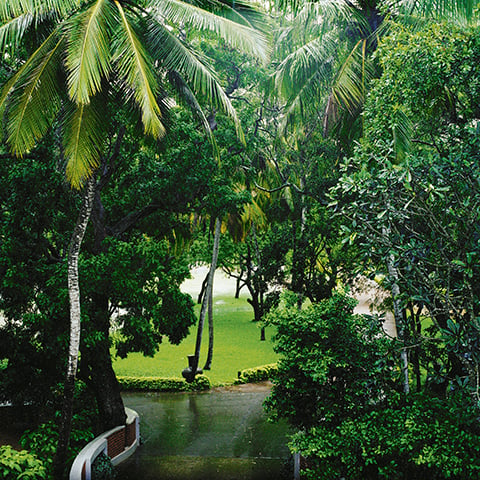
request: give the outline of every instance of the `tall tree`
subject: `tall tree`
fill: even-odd
[[[236,115],[228,99],[210,71],[171,29],[171,24],[189,24],[195,27],[212,30],[238,45],[255,53],[263,54],[262,38],[232,9],[228,9],[241,23],[213,14],[188,3],[168,1],[147,1],[133,4],[119,0],[63,1],[40,1],[33,4],[20,0],[4,3],[0,8],[0,50],[25,43],[31,38],[26,34],[33,30],[33,48],[29,56],[5,84],[0,95],[0,106],[6,114],[7,141],[13,154],[20,156],[29,151],[60,115],[67,177],[70,183],[77,188],[94,181],[92,176],[99,163],[99,156],[104,146],[103,129],[103,110],[109,95],[120,93],[137,107],[146,133],[158,139],[164,135],[165,129],[162,111],[168,103],[160,97],[159,83],[162,72],[174,70],[176,81],[188,91],[187,82],[191,82],[193,89],[211,99],[217,106],[225,109],[236,121]],[[68,444],[70,418],[65,417],[55,464],[55,478],[61,478]],[[79,230],[73,239],[71,253],[68,260],[71,286],[78,285],[78,256],[84,231]],[[72,289],[70,319],[72,333],[80,332],[79,293]],[[92,197],[85,201],[85,214],[78,218],[86,229]],[[68,368],[66,385],[74,383],[75,373],[74,368]],[[72,397],[65,392],[65,404],[72,403]],[[78,351],[71,350],[69,355],[78,357]],[[79,345],[78,341],[72,337],[71,345]],[[74,366],[76,361],[72,359],[68,364]],[[64,412],[72,410],[66,406]]]
[[[384,40],[378,52],[383,71],[367,100],[365,112],[365,137],[352,158],[344,166],[344,175],[336,188],[344,215],[343,230],[359,248],[362,267],[383,273],[387,285],[392,289],[397,327],[403,334],[403,348],[421,355],[430,380],[434,379],[444,396],[449,383],[459,389],[465,389],[478,401],[477,377],[479,369],[476,347],[478,335],[472,326],[478,313],[477,275],[478,235],[478,135],[474,120],[478,115],[479,50],[478,27],[464,29],[445,23],[432,25],[417,32],[412,32],[400,27]],[[409,144],[400,159],[395,144],[406,125],[408,129]],[[428,330],[418,323],[418,314],[424,307],[434,325]],[[436,335],[437,346],[432,346],[432,337]]]
[[[213,358],[214,332],[213,305],[213,291],[214,275],[217,265],[220,245],[221,225],[221,219],[216,217],[215,224],[214,241],[212,253],[212,259],[210,267],[210,271],[214,270],[212,275],[209,274],[207,287],[208,301],[208,328],[209,326],[208,350],[206,362],[204,366],[204,370],[210,370]]]
[[[378,46],[378,41],[388,32],[393,20],[412,26],[422,25],[427,21],[444,17],[460,22],[468,22],[478,18],[475,1],[428,0],[424,1],[404,0],[393,2],[382,0],[332,0],[305,2],[294,0],[279,0],[277,4],[279,8],[290,13],[293,20],[286,22],[277,40],[279,60],[275,75],[275,87],[287,103],[283,121],[284,128],[290,123],[295,130],[306,119],[314,119],[323,126],[325,134],[335,133],[344,142],[351,142],[362,134],[361,110],[372,79],[378,75],[379,71],[373,54]]]

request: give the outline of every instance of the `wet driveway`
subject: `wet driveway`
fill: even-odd
[[[198,393],[124,394],[125,405],[140,413],[142,442],[134,457],[118,468],[118,480],[257,480],[277,480],[284,477],[288,455],[286,444],[286,424],[274,424],[267,422],[262,404],[270,389],[264,385],[245,385],[211,390],[207,392]]]

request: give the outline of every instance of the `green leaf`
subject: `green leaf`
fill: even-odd
[[[212,104],[226,112],[233,120],[237,130],[237,134],[242,142],[244,142],[244,135],[237,114],[224,90],[217,80],[215,74],[209,70],[207,66],[198,58],[196,53],[185,45],[167,29],[156,21],[150,22],[149,35],[151,42],[152,51],[156,52],[157,59],[165,69],[179,72],[192,87],[195,93],[204,95]]]
[[[35,144],[37,140],[43,137],[58,111],[60,106],[60,94],[57,79],[57,75],[61,60],[62,47],[64,42],[62,38],[57,38],[57,30],[50,35],[30,58],[24,67],[20,69],[11,81],[7,85],[0,100],[4,103],[8,95],[10,105],[7,121],[8,142],[12,153],[19,156],[29,151]]]
[[[2,21],[0,27],[0,51],[4,52],[7,47],[17,47],[24,34],[32,22],[34,17],[29,13],[25,13]]]
[[[189,25],[200,30],[208,30],[215,33],[224,39],[229,43],[243,51],[253,54],[266,61],[268,47],[265,36],[260,32],[249,26],[249,22],[237,12],[234,18],[243,20],[243,24],[214,14],[204,9],[183,1],[177,0],[155,0],[151,2],[152,12],[161,22],[165,19],[178,25]]]
[[[102,79],[107,78],[111,68],[110,47],[114,18],[110,0],[97,0],[89,9],[74,16],[69,20],[65,27],[68,37],[68,47],[66,61],[68,76],[68,92],[71,99],[78,103],[88,103],[91,97],[100,90]]]
[[[66,173],[67,178],[73,187],[79,189],[90,176],[99,163],[99,158],[102,147],[103,137],[102,121],[103,109],[103,104],[100,96],[95,96],[88,105],[70,105],[66,115],[64,140],[65,154],[67,160]]]
[[[142,113],[142,121],[146,132],[156,138],[162,137],[166,132],[161,120],[162,114],[156,98],[158,86],[152,62],[139,39],[132,23],[128,17],[128,12],[124,10],[121,4],[118,0],[113,0],[119,11],[119,27],[116,31],[114,46],[114,56],[117,66],[119,74],[124,80],[127,86],[132,89],[132,94]]]

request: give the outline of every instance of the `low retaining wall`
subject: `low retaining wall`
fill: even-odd
[[[116,427],[104,433],[92,441],[84,447],[75,459],[70,471],[69,480],[91,480],[91,468],[92,464],[98,455],[102,452],[110,458],[113,465],[117,465],[132,455],[135,451],[139,444],[140,439],[139,420],[139,415],[133,410],[126,408],[125,411],[127,416],[126,425]]]

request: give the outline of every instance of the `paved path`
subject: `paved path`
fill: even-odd
[[[140,413],[143,443],[131,460],[118,467],[118,480],[279,480],[282,476],[285,460],[289,456],[286,435],[288,428],[285,423],[267,423],[262,404],[270,389],[270,385],[264,384],[235,386],[196,393],[124,394],[125,404]]]

